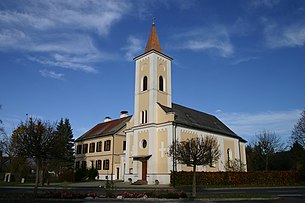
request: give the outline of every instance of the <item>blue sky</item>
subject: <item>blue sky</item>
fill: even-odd
[[[173,102],[215,115],[239,135],[249,141],[264,129],[273,131],[286,141],[305,106],[305,1],[301,0],[286,1],[270,0],[228,1],[197,1],[193,0],[185,1],[174,0],[152,1],[110,1],[50,0],[46,1],[28,0],[1,0],[0,5],[0,83],[1,91],[0,102],[2,106],[0,117],[6,130],[9,134],[21,121],[26,119],[26,114],[54,122],[62,117],[70,119],[75,137],[79,137],[84,132],[103,120],[106,115],[118,119],[121,110],[126,110],[133,114],[134,88],[134,57],[143,53],[151,27],[151,15],[156,17],[156,27],[163,52],[173,58],[172,67],[172,84]]]

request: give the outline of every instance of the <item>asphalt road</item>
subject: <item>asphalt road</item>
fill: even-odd
[[[203,196],[201,195],[234,194],[264,194],[271,195],[279,197],[279,199],[273,200],[254,200],[250,202],[262,202],[267,203],[271,202],[280,203],[289,202],[298,203],[305,202],[305,187],[276,187],[274,188],[221,188],[197,189],[197,195]],[[84,188],[59,189],[53,188],[39,188],[39,193],[52,192],[58,191],[65,190],[84,193],[95,192],[99,194],[105,193],[105,189],[97,187],[88,187]],[[20,188],[14,187],[0,187],[0,193],[5,194],[28,194],[34,191],[32,187],[24,187]],[[149,190],[156,190],[152,188],[151,189],[147,188],[141,189],[143,188],[127,188],[121,189],[119,188],[114,191],[115,194],[126,192],[146,192]],[[183,190],[190,196],[192,190],[188,189]],[[74,201],[72,202],[93,202],[91,201],[82,200],[80,201]],[[247,201],[237,201],[241,203],[249,201]],[[52,200],[48,200],[47,202],[53,202]],[[1,202],[5,202],[2,198]],[[128,202],[125,198],[124,202]],[[17,200],[13,202],[19,202]],[[22,202],[26,202],[24,199]],[[46,202],[45,200],[40,202]],[[176,202],[182,202],[177,200]],[[112,201],[106,201],[111,203]],[[114,203],[118,201],[113,201]],[[140,200],[136,202],[141,202]],[[146,200],[142,202],[147,202]]]

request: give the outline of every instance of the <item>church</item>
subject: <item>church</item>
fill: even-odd
[[[169,146],[176,140],[180,141],[198,137],[212,136],[217,139],[220,149],[221,154],[219,159],[214,165],[208,166],[198,166],[197,171],[225,171],[227,165],[236,159],[246,165],[246,160],[245,145],[246,141],[231,130],[215,116],[186,107],[172,102],[171,69],[171,64],[172,58],[164,53],[161,48],[154,22],[153,23],[144,53],[134,58],[135,66],[134,114],[129,116],[127,111],[121,111],[120,118],[113,120],[107,116],[103,123],[98,124],[81,136],[75,141],[76,156],[75,165],[76,169],[83,167],[93,167],[97,169],[99,173],[97,179],[122,180],[138,184],[170,184],[170,171],[191,171],[192,167],[180,164],[174,164],[173,157],[168,156]]]

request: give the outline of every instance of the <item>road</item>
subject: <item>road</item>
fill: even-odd
[[[289,202],[298,203],[305,202],[305,187],[275,187],[271,188],[220,188],[198,189],[196,194],[201,196],[205,195],[230,194],[264,194],[271,195],[279,197],[279,199],[273,200],[254,200],[251,202],[262,202],[267,203],[271,202],[280,203]],[[40,188],[38,193],[53,192],[57,191],[66,190],[84,193],[95,192],[99,194],[105,193],[105,189],[97,187],[87,187],[83,188],[60,189],[52,188]],[[33,187],[22,187],[18,188],[14,186],[15,187],[0,187],[0,194],[26,194],[33,193]],[[119,188],[114,191],[115,194],[126,192],[140,192],[138,193],[146,192],[149,190],[154,190],[156,189],[140,188],[125,188],[123,189]],[[190,196],[192,190],[188,189],[183,190]],[[86,202],[86,200],[82,200],[78,202]],[[247,201],[237,201],[241,203],[249,201]],[[52,200],[47,201],[52,203]],[[72,202],[77,202],[76,200]],[[176,202],[181,202],[180,200]]]

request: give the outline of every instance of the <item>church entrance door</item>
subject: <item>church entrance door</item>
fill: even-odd
[[[147,181],[147,160],[143,160],[142,163],[142,179],[143,181]]]
[[[137,185],[141,185],[149,183],[147,181],[147,169],[148,171],[147,165],[147,163],[148,159],[153,155],[141,155],[139,156],[133,156],[133,160],[136,161],[140,161],[142,166],[141,167],[142,175],[141,179],[140,179],[133,183],[133,184]]]

